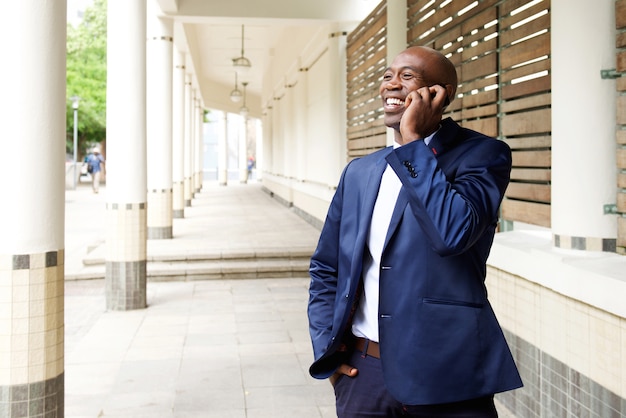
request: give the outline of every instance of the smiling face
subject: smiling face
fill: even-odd
[[[441,84],[448,88],[448,98],[452,101],[456,88],[456,71],[453,64],[444,56],[437,51],[426,47],[410,47],[397,56],[390,67],[385,70],[379,91],[383,102],[385,125],[399,131],[400,120],[405,109],[405,98],[411,92],[423,87]]]

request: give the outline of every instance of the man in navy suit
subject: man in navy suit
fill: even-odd
[[[505,143],[462,127],[449,118],[442,120],[443,109],[456,97],[457,77],[454,65],[438,51],[424,47],[411,47],[399,54],[385,71],[380,88],[385,124],[394,129],[395,145],[351,161],[345,168],[330,206],[317,248],[311,260],[308,315],[315,360],[309,371],[316,378],[329,378],[335,389],[337,413],[340,418],[369,417],[498,417],[492,397],[496,393],[521,387],[522,383],[509,349],[488,299],[485,285],[486,263],[498,221],[498,209],[509,181],[512,154]]]

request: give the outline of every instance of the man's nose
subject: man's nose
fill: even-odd
[[[389,79],[385,80],[383,83],[383,88],[387,90],[395,90],[401,88],[401,84],[399,78],[396,76],[394,76]]]

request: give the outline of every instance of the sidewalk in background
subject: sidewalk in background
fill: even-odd
[[[224,418],[335,417],[333,392],[328,382],[312,379],[307,373],[312,357],[306,314],[308,277],[243,280],[210,280],[149,282],[147,289],[148,308],[123,312],[105,312],[104,279],[66,281],[65,310],[65,417],[140,417],[161,418],[214,417]],[[312,247],[320,232],[262,191],[259,184],[224,186],[208,184],[186,210],[186,219],[174,219],[174,239],[149,241],[149,252],[170,251],[198,251],[217,247],[239,250],[260,245]],[[106,189],[95,195],[87,184],[66,192],[66,274],[75,275],[86,269],[82,261],[95,251],[102,251],[105,234]]]

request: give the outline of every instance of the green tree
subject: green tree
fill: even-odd
[[[73,152],[73,135],[74,123],[72,103],[71,97],[76,96],[80,97],[78,115],[78,156],[84,155],[89,147],[104,140],[106,136],[106,76],[107,0],[94,0],[93,5],[86,9],[81,23],[75,27],[69,23],[67,30],[67,87],[66,94],[67,100],[66,107],[67,123],[66,148],[67,152]]]

